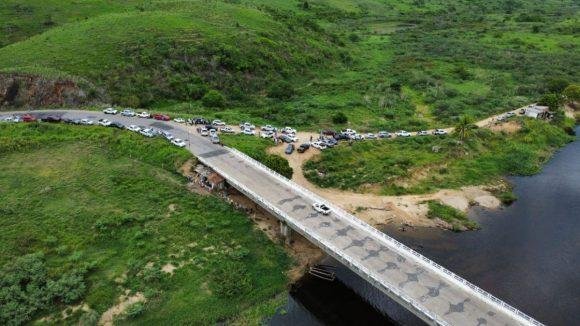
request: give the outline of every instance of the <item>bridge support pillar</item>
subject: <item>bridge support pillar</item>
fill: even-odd
[[[285,243],[289,245],[291,242],[292,235],[292,231],[291,229],[285,222],[281,221],[280,222],[280,233],[283,238],[284,238],[285,242]]]

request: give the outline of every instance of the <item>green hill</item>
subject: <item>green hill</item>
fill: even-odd
[[[90,82],[104,95],[103,101],[119,105],[232,119],[253,119],[309,128],[344,127],[333,123],[333,116],[340,112],[346,114],[349,124],[363,131],[390,130],[402,128],[417,129],[453,123],[459,115],[468,114],[480,118],[534,101],[546,93],[559,92],[566,84],[577,82],[580,58],[578,32],[580,28],[578,4],[574,0],[519,1],[365,0],[308,0],[152,1],[142,0],[108,1],[103,0],[71,1],[9,0],[0,4],[0,26],[5,32],[0,38],[0,70],[6,74],[12,71],[74,75]]]

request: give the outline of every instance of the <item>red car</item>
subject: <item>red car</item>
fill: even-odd
[[[164,121],[170,121],[170,116],[162,114],[154,114],[153,117],[154,119]]]
[[[22,117],[22,121],[27,122],[35,122],[37,120],[36,117],[33,116],[29,114],[24,114]]]

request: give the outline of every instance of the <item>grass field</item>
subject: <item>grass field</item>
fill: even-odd
[[[304,166],[305,176],[319,186],[362,191],[379,186],[379,193],[386,194],[426,193],[439,189],[458,188],[462,186],[484,184],[492,182],[506,175],[530,175],[538,172],[543,164],[556,149],[573,140],[561,128],[541,121],[529,120],[520,120],[524,127],[515,134],[494,133],[485,129],[479,129],[468,139],[462,143],[454,135],[442,137],[415,137],[408,139],[402,139],[356,142],[351,146],[344,144],[324,152],[314,160],[306,162]]]
[[[119,296],[126,290],[143,293],[147,300],[143,306],[132,307],[122,324],[211,324],[239,316],[257,322],[262,316],[272,312],[271,306],[282,301],[277,295],[285,290],[286,281],[285,271],[291,263],[282,248],[272,243],[260,232],[256,230],[248,218],[219,199],[211,196],[200,196],[187,191],[184,178],[176,173],[176,168],[191,156],[187,151],[171,147],[161,140],[145,140],[138,135],[97,127],[77,127],[61,125],[32,124],[28,125],[0,125],[0,228],[3,232],[0,242],[0,272],[1,324],[21,323],[50,315],[56,323],[89,323],[116,303]],[[77,311],[65,321],[59,321],[61,309],[84,302],[91,308],[90,312]],[[166,264],[180,266],[172,276],[160,270]],[[59,293],[67,293],[69,297],[61,297]]]
[[[241,1],[161,1],[129,0],[112,2],[103,0],[75,1],[7,0],[0,5],[0,70],[28,71],[53,76],[58,72],[84,78],[101,88],[114,104],[190,114],[250,119],[309,129],[344,126],[333,124],[332,117],[338,112],[346,113],[349,125],[361,131],[383,129],[418,129],[453,124],[461,113],[481,118],[537,100],[543,94],[561,91],[562,85],[578,82],[580,56],[578,34],[580,27],[578,5],[574,0],[524,1],[462,1],[326,0],[286,1],[245,0]],[[226,100],[215,107],[202,99],[209,90],[218,90]]]

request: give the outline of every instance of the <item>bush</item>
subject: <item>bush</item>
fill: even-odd
[[[251,280],[245,266],[238,262],[222,262],[212,276],[212,288],[214,293],[219,297],[231,298],[243,294],[251,289]]]
[[[226,102],[225,98],[219,91],[215,90],[209,90],[202,98],[202,102],[204,106],[209,107],[221,108],[225,106]]]
[[[332,116],[332,122],[335,124],[345,124],[348,122],[348,118],[343,112],[339,112]]]
[[[132,319],[137,317],[141,315],[144,311],[144,304],[141,302],[136,302],[128,307],[125,312],[124,314],[127,318]]]
[[[268,97],[278,99],[287,99],[291,98],[295,95],[295,91],[292,85],[289,83],[285,81],[280,81],[275,83],[268,89],[267,94],[268,92]]]

